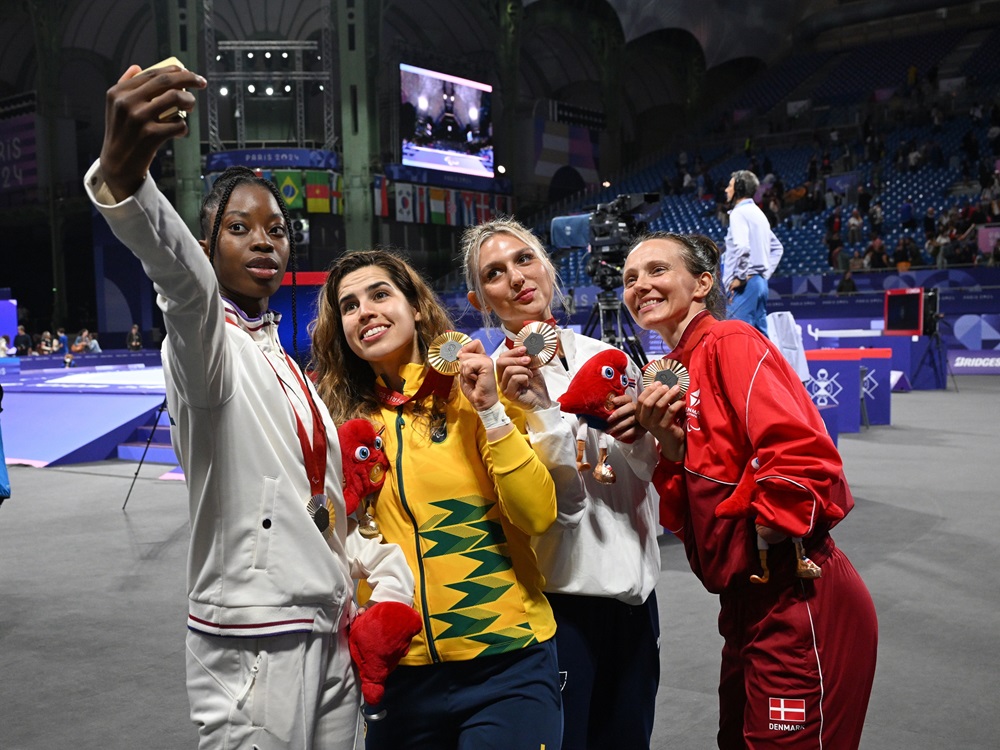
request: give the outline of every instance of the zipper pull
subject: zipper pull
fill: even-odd
[[[246,683],[237,697],[236,702],[238,706],[242,706],[252,687],[258,674],[263,656],[263,654],[259,652],[253,665],[250,670],[250,675]]]

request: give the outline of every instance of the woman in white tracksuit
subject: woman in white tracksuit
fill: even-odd
[[[618,478],[614,484],[601,484],[590,471],[578,472],[573,455],[562,466],[546,462],[557,486],[558,521],[545,533],[531,540],[547,583],[544,589],[554,611],[565,720],[562,750],[613,747],[623,750],[649,748],[659,676],[659,622],[655,591],[660,571],[659,526],[649,484],[657,458],[655,443],[636,422],[633,396],[626,394],[618,398],[610,420],[608,460]],[[487,317],[497,317],[507,338],[493,355],[497,363],[497,378],[506,396],[522,405],[535,398],[535,407],[526,409],[525,419],[529,434],[554,410],[559,420],[556,398],[565,393],[574,375],[588,359],[611,346],[565,328],[558,329],[558,354],[548,363],[532,370],[524,347],[514,347],[514,338],[526,321],[552,321],[552,301],[557,292],[555,270],[539,240],[514,219],[498,219],[466,230],[463,245],[469,301]],[[587,430],[584,459],[597,466],[600,448],[597,430]],[[566,431],[575,430],[576,416],[563,414]],[[639,381],[639,369],[630,362],[628,378]]]
[[[372,600],[412,603],[413,579],[398,547],[362,539],[345,511],[340,452],[335,427],[311,384],[279,344],[276,314],[268,309],[269,298],[277,291],[293,250],[287,211],[274,186],[243,167],[228,170],[216,181],[202,208],[202,230],[207,239],[198,242],[147,174],[158,146],[188,132],[184,118],[160,115],[175,107],[188,112],[195,106],[191,90],[205,87],[205,79],[176,66],[143,73],[133,65],[108,93],[106,134],[101,156],[84,178],[88,193],[117,236],[137,255],[155,286],[168,331],[162,353],[173,442],[187,479],[192,533],[188,564],[187,674],[192,719],[199,728],[199,748],[354,748],[361,745],[360,692],[347,645],[347,627],[354,612],[352,578],[367,578],[374,591]]]

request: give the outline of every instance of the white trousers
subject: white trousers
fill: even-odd
[[[187,681],[192,720],[199,730],[199,750],[360,750],[364,745],[360,707],[360,688],[351,664],[346,627],[333,634],[298,634],[252,639],[218,637],[189,631],[187,635]]]

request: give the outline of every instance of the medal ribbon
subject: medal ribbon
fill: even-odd
[[[327,436],[324,422],[311,394],[296,366],[287,353],[283,353],[286,361],[299,383],[311,411],[313,420],[313,433],[311,442],[286,386],[269,359],[265,357],[275,374],[291,406],[296,422],[297,433],[303,455],[304,464],[312,496],[325,495],[325,477],[327,454]]]
[[[376,382],[375,391],[378,398],[383,405],[395,408],[401,406],[414,399],[419,401],[431,393],[445,399],[450,392],[454,376],[441,374],[428,366],[424,379],[416,393],[411,396],[407,396]]]
[[[676,346],[666,358],[673,359],[688,367],[692,351],[707,333],[716,320],[708,310],[702,310],[692,318]]]

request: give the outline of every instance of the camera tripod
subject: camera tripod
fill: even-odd
[[[929,365],[934,375],[936,383],[942,383],[945,390],[947,390],[947,376],[950,375],[957,394],[959,391],[958,384],[948,358],[947,349],[944,343],[937,325],[936,324],[930,336],[930,341],[919,362],[913,376],[915,382],[925,365]],[[942,362],[944,370],[942,372]]]
[[[647,362],[646,356],[636,330],[629,314],[623,311],[623,304],[620,298],[613,290],[600,291],[583,330],[583,334],[594,338],[599,326],[600,340],[625,352],[634,362],[640,370]]]
[[[167,408],[167,400],[165,396],[163,402],[159,406],[153,421],[147,441],[141,457],[139,461],[129,489],[122,507],[123,512],[125,510],[136,481],[145,459],[160,420],[161,416]]]

